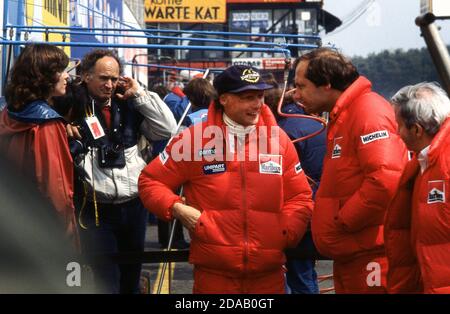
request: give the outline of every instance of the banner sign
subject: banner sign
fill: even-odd
[[[144,18],[146,23],[206,23],[222,23],[226,22],[226,0],[156,0],[145,0],[145,9]]]
[[[284,69],[285,63],[285,59],[283,58],[235,58],[233,59],[232,60],[232,65],[245,65],[254,67],[261,70],[280,70]]]

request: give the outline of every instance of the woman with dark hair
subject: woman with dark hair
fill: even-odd
[[[1,112],[0,119],[0,150],[16,168],[18,172],[29,176],[34,180],[42,194],[50,200],[65,229],[67,235],[73,239],[74,243],[78,248],[78,237],[73,202],[73,170],[72,159],[69,151],[64,119],[53,109],[53,97],[65,95],[68,75],[65,69],[69,62],[67,55],[59,48],[46,44],[33,44],[25,47],[15,62],[6,89],[6,95],[7,109]]]

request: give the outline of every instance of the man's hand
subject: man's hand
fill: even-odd
[[[180,221],[183,225],[185,227],[190,231],[193,232],[195,228],[195,226],[201,214],[201,212],[195,208],[181,203],[175,203],[172,208],[172,212],[174,217]]]
[[[130,77],[124,76],[119,78],[118,89],[124,91],[123,95],[120,93],[116,93],[116,97],[121,100],[127,100],[127,99],[136,97],[137,93],[141,90],[140,86],[137,81]]]
[[[66,127],[66,131],[69,138],[74,138],[80,140],[82,139],[82,137],[79,131],[79,126],[74,125],[70,124],[67,124]]]

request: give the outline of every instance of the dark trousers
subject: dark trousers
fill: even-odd
[[[82,214],[82,221],[88,230],[81,229],[80,233],[82,248],[85,253],[91,257],[91,266],[93,271],[95,284],[106,293],[139,293],[139,287],[141,268],[141,263],[129,264],[116,264],[109,261],[101,260],[95,258],[95,254],[130,252],[142,252],[144,249],[146,228],[148,217],[148,213],[138,197],[132,200],[121,204],[97,204],[99,217],[99,226],[95,227],[95,220],[94,203],[87,202]]]
[[[317,275],[315,268],[315,260],[294,260],[288,259],[286,265],[288,270],[286,274],[286,281],[289,289],[287,290],[292,294],[319,294],[319,289]],[[317,252],[313,242],[311,232],[307,231],[298,245],[298,249],[307,252]]]

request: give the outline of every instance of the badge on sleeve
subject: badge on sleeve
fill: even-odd
[[[90,131],[90,132],[95,140],[104,136],[106,134],[105,133],[98,119],[95,115],[87,117],[86,116],[85,120]]]
[[[163,150],[159,155],[160,160],[163,165],[166,163],[169,158],[169,156],[167,152],[165,151],[167,150]]]
[[[302,167],[300,161],[299,163],[295,165],[294,169],[295,169],[296,174],[300,173],[302,171]]]

